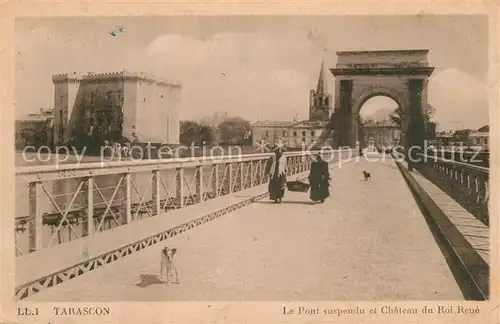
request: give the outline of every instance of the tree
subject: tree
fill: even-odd
[[[399,107],[393,111],[389,116],[390,120],[395,124],[400,127],[401,127],[402,123],[402,118],[404,113],[401,107]],[[428,123],[432,121],[433,116],[435,112],[435,108],[432,105],[428,104],[423,107],[423,115],[424,123]]]
[[[234,117],[230,118],[226,118],[223,122],[219,124],[218,131],[220,138],[221,144],[225,144],[242,145],[251,143],[251,139],[248,135],[251,131],[251,126],[250,122],[240,117]]]
[[[213,133],[212,135],[213,137],[213,142],[217,143],[221,142],[219,130],[219,125],[225,120],[229,118],[229,116],[227,112],[217,112],[212,115],[203,117],[200,121],[201,126],[202,125],[207,126],[212,129]]]
[[[470,129],[461,129],[463,130],[459,130],[455,131],[452,137],[452,138],[454,142],[467,143],[470,135],[471,131]]]
[[[202,125],[195,121],[181,121],[180,126],[180,142],[184,145],[190,146],[192,144],[196,145],[211,144],[213,141],[213,131],[210,127],[206,125]]]

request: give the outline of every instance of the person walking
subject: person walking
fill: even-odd
[[[269,183],[268,190],[271,200],[274,200],[275,203],[281,203],[284,196],[286,185],[286,181],[287,163],[286,159],[283,155],[283,149],[279,147],[275,151],[275,155],[270,158],[267,163],[266,168],[266,173],[269,177]]]
[[[310,172],[308,177],[310,185],[310,198],[314,203],[318,202],[323,203],[325,199],[329,197],[329,181],[330,179],[328,163],[324,161],[319,154],[315,156],[315,161],[311,165]]]

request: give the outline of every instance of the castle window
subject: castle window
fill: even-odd
[[[162,93],[161,98],[163,98],[163,94]]]
[[[267,129],[265,132],[265,136],[269,136],[269,132]]]
[[[325,97],[325,105],[328,106],[329,106],[329,98],[327,97]]]
[[[297,132],[295,130],[293,133],[294,138],[295,137],[297,136]]]
[[[314,131],[311,131],[311,135],[313,138],[315,134]]]
[[[302,131],[302,136],[305,137],[306,135],[306,131]]]
[[[284,132],[283,130],[282,135],[286,137],[287,136],[287,132],[285,130]]]
[[[146,98],[145,97],[143,101],[146,102]]]

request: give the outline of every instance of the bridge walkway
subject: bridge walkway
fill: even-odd
[[[324,204],[312,205],[308,199],[308,194],[287,192],[283,204],[273,204],[265,200],[255,203],[145,249],[98,269],[29,297],[27,301],[107,301],[190,301],[339,300],[450,300],[463,299],[462,294],[445,259],[401,174],[389,157],[385,162],[352,162],[331,170],[331,196]],[[175,261],[180,274],[181,283],[166,286],[157,279],[160,267],[160,249],[166,245],[179,249]],[[372,180],[365,182],[362,178],[362,169],[372,173]]]

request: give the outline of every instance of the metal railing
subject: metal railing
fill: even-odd
[[[478,219],[489,227],[489,210],[488,206],[489,198],[489,168],[477,166],[467,163],[459,162],[433,156],[421,154],[422,163],[416,164],[417,170],[428,179],[449,195]]]
[[[76,164],[55,166],[16,167],[16,177],[15,246],[17,256],[71,241],[169,211],[263,184],[268,180],[265,171],[266,164],[272,154],[265,153],[237,156],[227,156],[192,158],[169,160],[150,160]],[[301,152],[286,152],[289,176],[309,169],[313,152]],[[340,155],[342,151],[324,152],[325,159],[335,159],[332,155]]]

